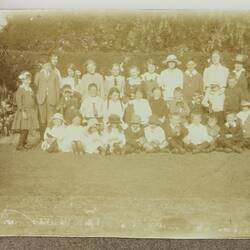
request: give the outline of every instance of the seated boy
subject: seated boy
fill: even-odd
[[[241,110],[237,115],[241,123],[243,132],[243,143],[245,148],[250,149],[250,102],[248,101],[242,100],[241,105]]]
[[[198,113],[192,113],[191,116],[191,123],[187,126],[188,132],[187,136],[184,139],[184,143],[187,150],[193,152],[191,153],[195,153],[208,152],[212,140],[211,136],[209,136],[207,131],[207,127],[202,124],[201,123],[202,119],[202,115]]]
[[[171,114],[169,117],[169,121],[164,124],[163,127],[168,140],[170,149],[172,153],[177,153],[184,154],[186,151],[184,147],[183,139],[187,134],[187,130],[182,124],[180,115],[176,114]]]
[[[233,151],[239,153],[243,152],[242,151],[243,139],[243,135],[242,128],[240,123],[237,119],[237,117],[235,113],[228,113],[226,116],[226,121],[222,129],[220,140],[220,144],[224,149],[224,151],[228,153]]]
[[[160,126],[160,122],[158,117],[154,115],[151,115],[149,119],[149,125],[145,127],[144,131],[145,135],[146,143],[145,141],[144,147],[147,153],[163,151],[167,151],[166,148],[168,144],[164,131]]]
[[[145,142],[145,139],[144,130],[141,124],[141,120],[140,116],[134,115],[129,123],[129,127],[125,130],[125,136],[126,140],[125,151],[126,154],[133,153],[138,153],[142,151],[143,151],[143,146]]]
[[[218,140],[220,136],[220,132],[221,128],[220,127],[217,123],[218,123],[216,116],[215,116],[211,114],[211,115],[208,116],[207,123],[207,127],[208,135],[211,136],[212,140],[211,142],[210,149],[212,151],[216,149],[218,145]]]

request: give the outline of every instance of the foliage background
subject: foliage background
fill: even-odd
[[[64,74],[67,63],[74,62],[83,72],[83,62],[90,57],[98,62],[100,73],[107,73],[108,67],[114,62],[121,62],[126,55],[131,56],[131,61],[142,68],[143,64],[148,57],[153,57],[159,64],[159,71],[162,66],[161,62],[168,53],[176,53],[183,62],[182,68],[188,59],[193,58],[198,62],[198,68],[201,72],[207,64],[207,60],[212,50],[217,49],[223,52],[223,58],[228,67],[232,66],[232,56],[238,53],[250,54],[250,12],[246,11],[242,12],[166,11],[144,11],[124,12],[110,11],[82,12],[28,11],[4,12],[7,23],[0,32],[0,65],[1,69],[0,84],[6,84],[12,88],[16,86],[16,77],[21,70],[30,70],[34,72],[36,63],[42,56],[47,56],[52,52],[58,53],[60,57],[60,68]]]

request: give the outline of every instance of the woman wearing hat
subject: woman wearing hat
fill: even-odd
[[[189,60],[186,65],[186,69],[187,68],[184,74],[183,93],[185,100],[189,103],[191,102],[193,97],[194,93],[198,93],[201,95],[203,91],[203,81],[202,76],[196,69],[197,64],[196,63],[194,60]]]
[[[35,104],[35,100],[33,91],[30,86],[31,82],[31,75],[28,71],[24,71],[19,75],[19,79],[21,82],[20,86],[19,86],[15,96],[17,106],[17,110],[13,120],[12,129],[20,132],[20,135],[17,147],[16,148],[17,150],[28,149],[29,147],[27,144],[27,139],[29,132],[30,131],[39,129],[39,126],[37,110]]]
[[[96,63],[92,60],[87,60],[85,64],[85,65],[87,72],[86,74],[83,74],[82,78],[79,83],[77,88],[81,95],[83,100],[88,94],[88,88],[89,84],[96,84],[98,91],[98,95],[103,98],[104,98],[105,95],[104,90],[104,79],[102,75],[96,72]]]
[[[159,85],[162,87],[163,91],[163,96],[165,101],[171,101],[173,98],[173,93],[175,88],[178,87],[183,88],[183,72],[179,69],[177,67],[181,62],[179,61],[175,55],[169,55],[162,63],[167,65],[167,69],[163,70],[160,74],[158,81]]]
[[[244,67],[246,60],[245,56],[241,54],[237,54],[234,60],[234,69],[232,73],[234,74],[236,79],[237,79],[237,85],[242,92],[242,97],[245,99],[250,99],[250,90],[248,84],[246,73],[246,71]]]
[[[214,51],[211,56],[211,59],[209,59],[209,62],[211,62],[210,66],[206,68],[205,69],[203,74],[204,88],[205,89],[209,87],[210,87],[211,84],[217,83],[221,88],[225,88],[227,83],[227,79],[229,74],[229,72],[228,68],[222,65],[221,62],[221,57],[219,52],[218,51]]]

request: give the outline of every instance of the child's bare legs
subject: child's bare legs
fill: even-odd
[[[184,145],[182,141],[180,140],[182,139],[179,139],[173,138],[169,140],[169,145],[171,149],[172,152],[175,153],[179,153],[184,154],[186,151],[184,147]]]
[[[84,153],[84,149],[83,145],[81,141],[76,141],[75,144],[76,142],[76,146],[78,154],[83,155]]]
[[[21,150],[27,147],[25,146],[26,144],[29,131],[27,130],[21,130],[20,133],[19,140],[16,148],[17,150]]]
[[[77,142],[75,141],[74,140],[71,144],[71,147],[74,154],[78,154]]]
[[[58,143],[57,145],[57,140],[55,139],[54,138],[53,143],[52,141],[46,151],[49,153],[55,153],[59,152]]]

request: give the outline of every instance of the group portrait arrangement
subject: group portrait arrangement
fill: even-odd
[[[208,153],[215,151],[240,153],[250,149],[250,88],[245,65],[247,56],[242,54],[236,54],[232,59],[233,69],[223,64],[223,57],[220,51],[214,50],[207,59],[206,66],[202,72],[198,72],[197,68],[198,62],[191,58],[186,61],[180,61],[177,55],[169,53],[162,60],[163,70],[159,71],[159,65],[150,57],[144,63],[144,67],[139,67],[127,58],[122,62],[115,62],[108,66],[109,70],[107,74],[103,75],[98,72],[98,64],[90,58],[83,63],[81,69],[76,67],[73,62],[68,62],[67,69],[67,75],[63,75],[58,67],[60,56],[54,53],[40,60],[40,68],[35,74],[25,70],[18,75],[18,86],[13,96],[12,101],[3,99],[1,105],[1,129],[6,133],[19,133],[19,139],[15,150],[22,151],[28,151],[34,147],[27,140],[29,133],[33,131],[39,131],[40,139],[38,146],[47,153],[70,152],[79,155],[89,154],[112,155],[139,153],[163,153],[186,154]],[[186,69],[181,71],[180,66]],[[3,107],[7,110],[3,113]]]

